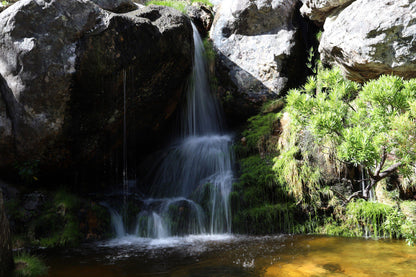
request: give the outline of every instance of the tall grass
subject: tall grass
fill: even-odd
[[[14,276],[19,277],[30,277],[41,276],[46,275],[48,271],[48,267],[38,258],[34,256],[32,256],[26,253],[22,253],[17,255],[14,259],[16,267],[14,274]]]

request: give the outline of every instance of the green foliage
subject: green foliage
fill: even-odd
[[[80,206],[80,200],[74,195],[63,190],[59,190],[55,195],[52,203],[50,203],[46,210],[34,221],[31,227],[35,242],[39,245],[45,247],[53,247],[74,246],[78,244],[82,236],[81,235],[79,227],[79,220],[77,216],[77,212]]]
[[[356,227],[359,231],[361,226],[363,234],[370,232],[376,237],[385,236],[387,229],[383,227],[388,227],[388,230],[394,232],[393,228],[398,222],[400,214],[393,214],[394,210],[391,206],[379,203],[369,202],[359,199],[359,200],[351,202],[347,205],[346,211],[347,221],[352,226]],[[390,233],[389,235],[391,238],[394,234]]]
[[[292,90],[288,93],[286,111],[290,116],[294,125],[293,130],[297,133],[308,132],[312,135],[314,144],[318,146],[325,146],[328,152],[340,161],[363,167],[373,176],[377,167],[381,168],[378,174],[396,162],[402,174],[408,175],[411,171],[416,160],[416,98],[416,80],[404,81],[401,77],[391,76],[382,76],[378,79],[368,82],[361,88],[359,84],[344,79],[339,69],[325,69],[318,72],[317,76],[309,77],[308,81],[303,88]],[[389,175],[382,175],[383,179]],[[387,155],[389,159],[385,163]]]
[[[188,2],[189,1],[177,0],[158,0],[160,1],[154,0],[152,0],[148,2],[147,1],[146,5],[157,5],[171,7],[180,11],[183,13],[186,13],[186,10],[189,4],[196,3],[200,3],[208,6],[211,7],[213,6],[211,2],[208,0],[192,0]]]
[[[29,185],[38,180],[37,176],[39,173],[39,160],[35,160],[31,161],[28,161],[20,163],[15,163],[14,167],[18,172],[18,174],[20,178],[25,184]]]
[[[213,64],[215,63],[215,59],[216,55],[215,51],[213,47],[212,41],[208,38],[205,38],[203,41],[203,43],[205,51],[205,56],[207,60],[208,64]]]
[[[14,276],[19,277],[33,277],[46,275],[48,271],[48,267],[38,258],[34,256],[30,255],[26,253],[21,253],[14,257],[14,260],[16,267],[14,274]]]

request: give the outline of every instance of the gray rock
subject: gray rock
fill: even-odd
[[[249,102],[259,103],[278,96],[286,89],[288,78],[287,67],[295,45],[295,35],[296,31],[292,24],[292,20],[297,0],[269,0],[265,1],[255,0],[232,0],[221,3],[216,14],[211,32],[212,39],[220,60],[220,64],[226,68],[232,82],[237,88],[239,94]]]
[[[176,10],[163,7],[148,7],[125,14],[115,14],[106,12],[90,1],[76,0],[69,1],[53,0],[47,2],[39,0],[22,0],[0,13],[0,88],[1,92],[0,109],[0,136],[0,167],[12,166],[16,160],[23,161],[40,160],[40,166],[48,169],[50,174],[57,168],[79,167],[87,172],[92,167],[103,173],[103,163],[110,166],[114,155],[120,155],[123,142],[124,87],[126,91],[129,154],[135,157],[140,149],[148,149],[151,142],[155,143],[155,134],[161,130],[175,109],[191,68],[193,51],[192,28],[189,19]]]
[[[9,224],[8,219],[6,215],[4,205],[2,191],[0,187],[0,276],[12,276],[12,273],[14,265],[12,251],[11,237]]]
[[[324,30],[321,40],[319,50],[323,63],[339,65],[344,71],[349,79],[360,82],[375,78],[382,74],[393,74],[408,78],[416,77],[416,0],[382,0],[378,1],[364,0],[357,0],[337,14],[330,17],[325,21]]]
[[[137,7],[132,0],[90,0],[95,3],[103,9],[106,10],[118,13],[123,13],[135,10]]]
[[[303,5],[300,10],[302,15],[307,17],[321,25],[324,23],[326,18],[338,8],[343,7],[351,3],[356,0],[303,0]]]

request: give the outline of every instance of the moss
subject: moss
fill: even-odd
[[[231,195],[231,201],[234,215],[233,222],[233,231],[254,234],[269,234],[277,232],[290,232],[294,221],[296,206],[293,200],[287,194],[287,193],[277,181],[274,174],[270,157],[263,158],[259,155],[254,155],[240,160],[240,175],[239,182],[233,185],[233,192]]]
[[[15,269],[14,276],[19,277],[30,277],[41,276],[46,275],[48,271],[48,267],[38,258],[34,256],[30,255],[26,253],[22,253],[15,256],[14,260],[15,264]]]
[[[273,138],[277,139],[277,136],[273,136],[276,128],[280,114],[276,113],[267,113],[265,114],[261,114],[251,117],[248,121],[248,125],[246,129],[242,133],[246,140],[246,144],[242,150],[249,154],[263,153],[273,152],[275,149],[276,140],[273,140]]]

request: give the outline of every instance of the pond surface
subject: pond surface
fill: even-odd
[[[183,238],[174,238],[153,240],[134,237],[129,237],[91,244],[85,244],[76,249],[57,251],[44,250],[40,253],[50,268],[48,276],[71,277],[150,276],[193,276],[197,277],[208,276],[317,276],[416,276],[416,247],[408,247],[404,241],[380,240],[315,236],[291,236],[287,235],[263,237],[220,235],[218,236],[190,236]]]

